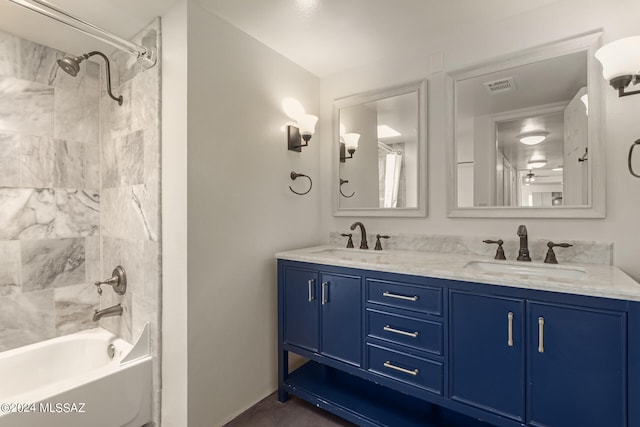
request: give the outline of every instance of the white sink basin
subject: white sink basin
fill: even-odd
[[[333,258],[337,258],[353,260],[364,260],[373,259],[383,255],[383,251],[378,251],[355,249],[325,249],[313,253],[314,255],[321,256],[327,256]]]
[[[557,279],[574,279],[578,280],[587,278],[588,274],[584,270],[577,268],[561,266],[547,266],[532,264],[524,265],[517,265],[505,263],[478,261],[472,261],[465,265],[464,269],[484,273],[488,273],[524,276],[533,276],[542,278]]]

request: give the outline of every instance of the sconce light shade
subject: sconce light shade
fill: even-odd
[[[307,143],[311,137],[314,133],[316,124],[318,120],[318,117],[310,114],[305,114],[299,118],[298,123],[299,130],[302,137]]]
[[[549,133],[542,131],[538,131],[534,132],[530,132],[517,135],[521,143],[527,145],[535,145],[540,143],[544,141]]]
[[[640,36],[635,36],[617,40],[602,47],[596,51],[595,56],[601,63],[603,67],[603,75],[606,80],[610,82],[611,86],[619,92],[619,96],[625,96],[640,93],[640,91],[624,92],[624,89],[632,82],[637,83],[640,76]]]
[[[360,136],[360,134],[356,133],[346,133],[340,137],[340,162],[344,163],[347,159],[351,159],[357,149]],[[346,156],[347,151],[349,153],[349,157]]]
[[[316,124],[318,120],[318,117],[310,114],[303,114],[298,120],[297,127],[292,125],[287,126],[288,134],[288,150],[300,152],[302,147],[308,146],[308,143],[314,133]],[[304,145],[302,142],[304,139]]]
[[[344,142],[347,150],[351,150],[352,149],[355,151],[358,147],[358,143],[360,136],[360,134],[356,133],[347,133],[343,135]]]

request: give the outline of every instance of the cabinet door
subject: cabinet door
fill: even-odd
[[[319,319],[317,295],[318,291],[317,271],[287,267],[284,270],[284,301],[283,305],[284,325],[284,341],[290,344],[299,346],[312,351],[318,351],[318,345],[319,333],[318,329]]]
[[[524,417],[525,398],[524,369],[525,364],[524,307],[523,300],[481,295],[452,291],[450,295],[451,312],[450,319],[450,389],[451,399],[484,409],[499,413],[514,420],[523,421]]]
[[[583,427],[626,426],[626,398],[625,387],[626,367],[626,315],[622,313],[534,302],[528,302],[529,355],[528,384],[528,412],[529,424],[533,426],[579,426]]]
[[[321,273],[320,298],[322,314],[321,353],[340,360],[357,366],[361,365],[362,339],[361,277]]]

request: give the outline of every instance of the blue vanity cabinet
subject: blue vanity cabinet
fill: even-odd
[[[361,336],[362,331],[361,292],[361,277],[358,276],[321,272],[320,291],[321,317],[322,321],[321,334],[321,353],[347,363],[357,366],[361,366],[362,342]]]
[[[283,335],[282,340],[288,344],[300,347],[307,350],[315,352],[319,350],[319,337],[318,333],[319,323],[319,311],[317,298],[318,292],[318,274],[317,270],[291,266],[287,266],[282,271],[281,292],[283,316]]]
[[[623,312],[531,301],[527,303],[529,344],[527,377],[528,391],[528,426],[579,426],[583,427],[626,426],[627,348],[627,315]]]
[[[525,309],[524,300],[519,299],[451,291],[450,298],[450,399],[496,413],[517,421],[523,421],[525,417]]]
[[[285,265],[281,271],[282,278],[281,283],[282,337],[281,341],[289,345],[317,354],[330,357],[342,362],[360,367],[362,356],[362,314],[361,310],[362,288],[360,276],[333,272],[329,266],[325,269],[296,265]]]

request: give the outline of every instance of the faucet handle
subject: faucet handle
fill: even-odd
[[[385,239],[389,239],[391,237],[388,235],[383,235],[377,234],[376,237],[376,243],[374,249],[375,250],[381,250],[383,249],[381,243],[381,238]]]
[[[341,236],[346,237],[348,237],[347,248],[354,248],[354,246],[352,238],[352,233],[341,233]]]
[[[93,284],[97,287],[97,291],[99,295],[102,295],[102,290],[101,285],[111,285],[115,293],[119,295],[123,295],[126,291],[127,285],[127,280],[125,271],[122,266],[117,266],[112,272],[112,277],[109,278],[103,281],[97,281]]]
[[[566,248],[574,246],[572,244],[564,243],[555,243],[550,241],[547,243],[548,249],[544,262],[544,263],[557,264],[558,264],[556,256],[554,251],[553,250],[554,247],[559,247]]]
[[[506,258],[503,247],[502,246],[504,242],[501,238],[497,240],[483,240],[484,243],[489,244],[497,244],[498,246],[494,259],[501,260],[506,260]]]

